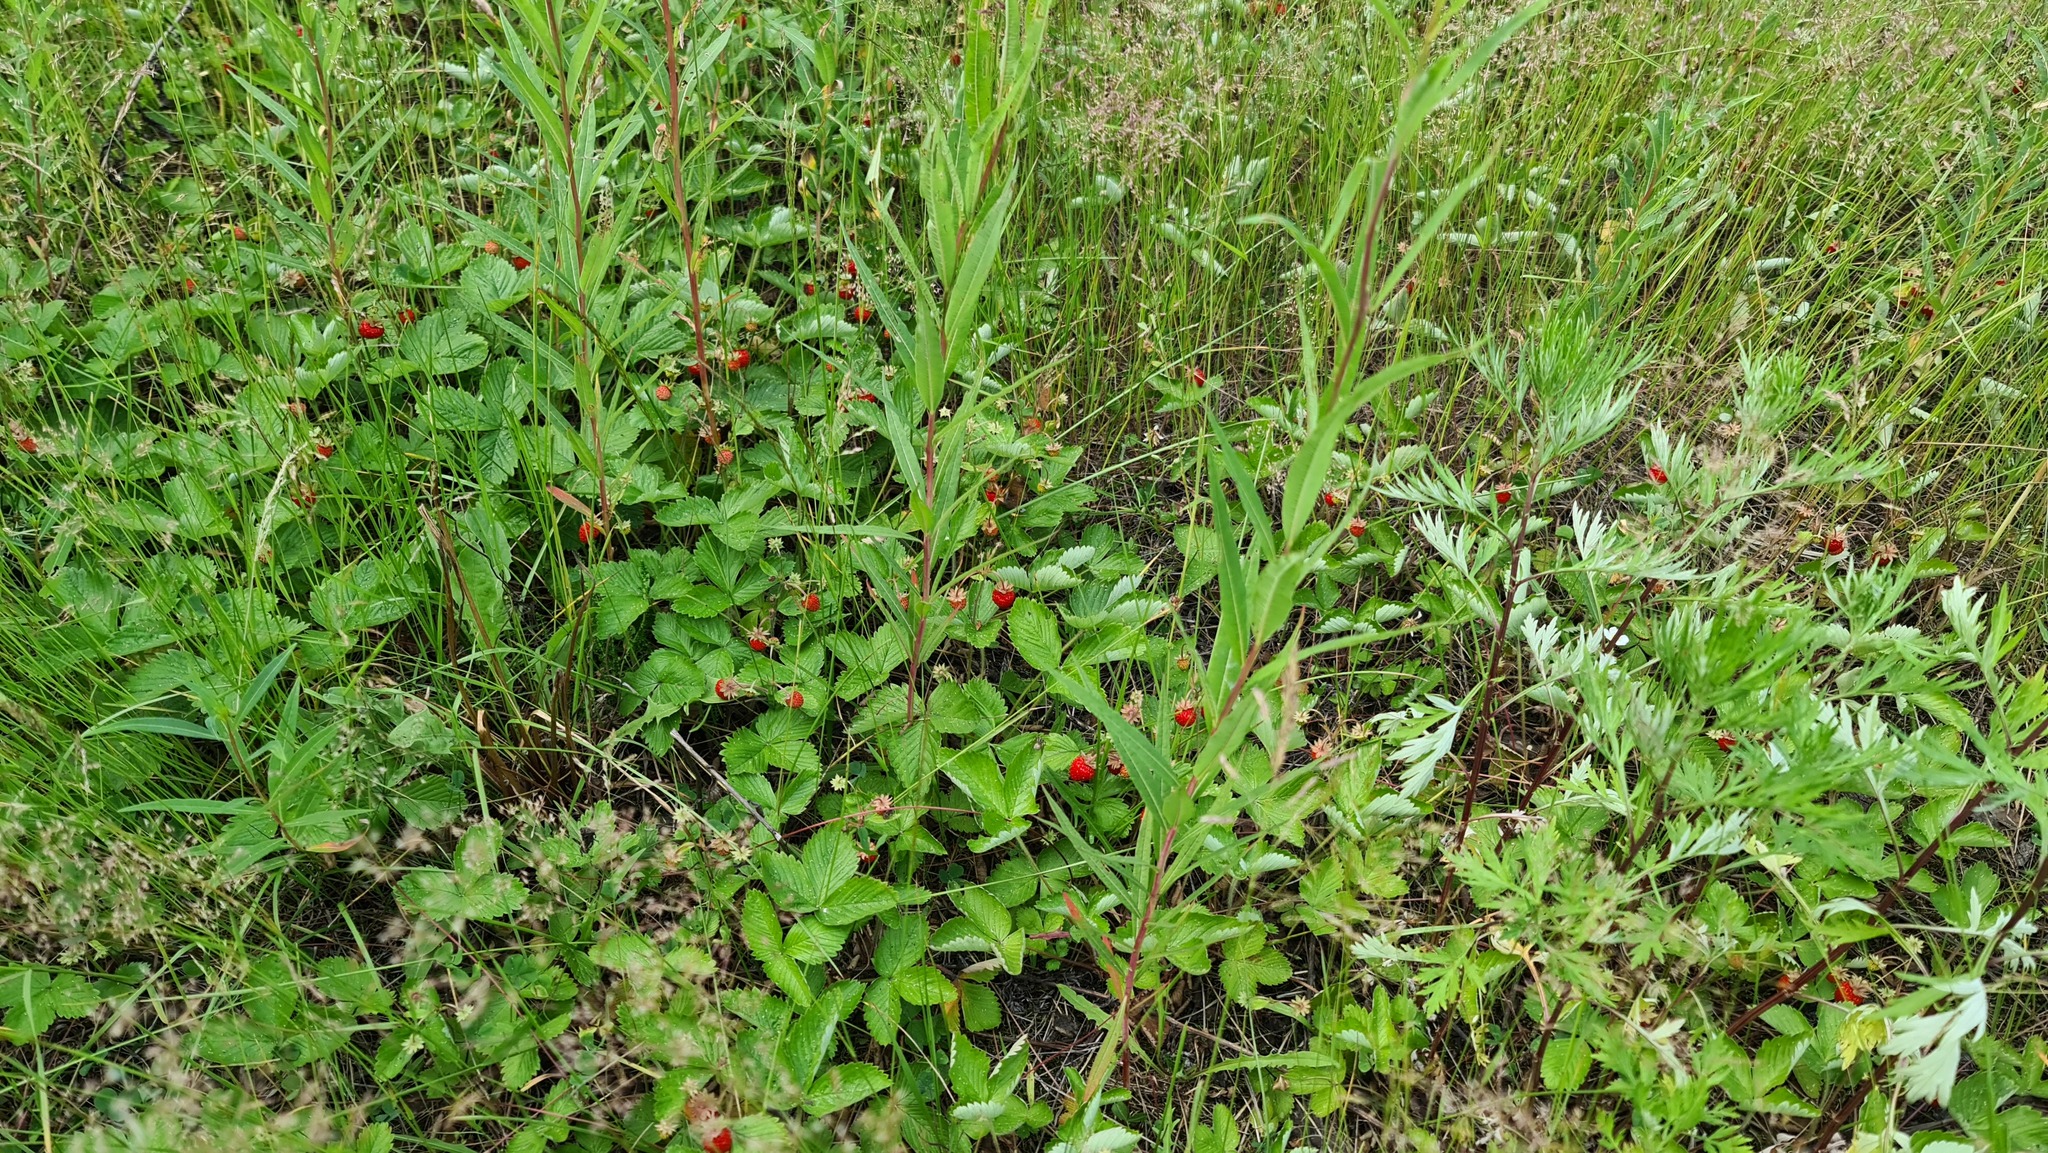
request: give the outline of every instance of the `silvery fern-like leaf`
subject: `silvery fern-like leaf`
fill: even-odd
[[[1381,714],[1374,719],[1386,734],[1400,738],[1402,742],[1389,756],[1407,767],[1401,774],[1400,796],[1410,799],[1420,794],[1432,780],[1435,766],[1451,751],[1457,736],[1457,724],[1464,710],[1464,703],[1450,701],[1432,694],[1430,698],[1433,708],[1425,710],[1413,709]]]
[[[1429,471],[1389,478],[1379,485],[1379,491],[1389,498],[1430,507],[1454,509],[1478,516],[1483,511],[1478,497],[1444,465],[1432,457],[1427,463]]]
[[[1967,651],[1973,654],[1980,652],[1982,636],[1982,604],[1975,589],[1962,583],[1960,576],[1942,590],[1940,598],[1942,608],[1955,631],[1957,639]]]
[[[1423,512],[1413,518],[1413,525],[1424,538],[1442,557],[1462,574],[1469,578],[1473,576],[1472,535],[1470,526],[1460,525],[1454,537],[1445,519],[1439,512]]]
[[[1890,1036],[1879,1048],[1879,1053],[1896,1059],[1894,1074],[1909,1100],[1932,1100],[1946,1107],[1955,1083],[1963,1041],[1981,1036],[1988,1022],[1988,996],[1981,979],[1972,977],[1930,981],[1930,991],[1958,999],[1953,1008],[1892,1019]],[[1918,1002],[1927,994],[1918,994],[1907,1001]]]
[[[1602,553],[1610,523],[1597,512],[1589,512],[1575,501],[1571,510],[1571,517],[1575,546],[1581,560],[1590,561]]]
[[[1731,855],[1742,848],[1750,819],[1750,811],[1742,810],[1697,826],[1683,820],[1674,822],[1670,842],[1664,859],[1667,864],[1694,857]]]

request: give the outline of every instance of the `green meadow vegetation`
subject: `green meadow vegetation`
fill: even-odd
[[[2048,818],[2048,5],[1620,0],[334,0],[9,0],[0,21],[0,1125],[0,1147],[30,1151],[1326,1153],[1365,1149],[1956,1153],[2048,1149],[2042,826]]]

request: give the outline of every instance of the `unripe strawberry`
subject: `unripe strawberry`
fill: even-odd
[[[993,602],[999,610],[1009,610],[1013,605],[1017,597],[1017,591],[1013,585],[1006,581],[1001,581],[996,584],[992,590],[991,596]]]
[[[501,246],[494,240],[484,242],[483,251],[488,255],[497,255],[501,250]]]
[[[668,401],[672,398],[673,390],[669,385],[663,384],[657,386],[655,391],[656,399],[664,402]]]
[[[359,322],[358,331],[360,337],[367,340],[374,340],[384,337],[385,329],[380,325],[370,320],[366,319]]]
[[[1069,765],[1068,775],[1071,782],[1078,783],[1086,783],[1092,781],[1096,774],[1096,768],[1092,758],[1084,753],[1076,756]]]
[[[248,232],[242,227],[238,225],[233,227],[232,232],[233,238],[237,241],[246,241],[250,238]]]
[[[965,589],[960,587],[956,587],[945,594],[945,598],[951,609],[957,612],[963,610],[967,603],[967,593]]]

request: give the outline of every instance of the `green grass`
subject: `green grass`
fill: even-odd
[[[0,37],[0,541],[0,1144],[25,1148],[620,1149],[1012,1149],[1756,1149],[1839,1136],[1857,1149],[2028,1149],[2046,1144],[2038,937],[2048,450],[2041,232],[2048,182],[2048,5],[1550,4],[1453,91],[1415,96],[1427,61],[1463,61],[1513,8],[1050,2],[1044,30],[999,5],[386,0],[333,7],[15,2]]]

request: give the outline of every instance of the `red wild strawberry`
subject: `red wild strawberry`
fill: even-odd
[[[1836,977],[1835,982],[1836,995],[1835,1000],[1839,1003],[1853,1006],[1862,1004],[1865,999],[1863,995],[1849,978],[1843,977]]]
[[[1350,523],[1347,530],[1353,538],[1362,538],[1367,530],[1367,524],[1363,519],[1355,518]]]
[[[853,395],[853,399],[859,401],[873,403],[877,401],[876,395],[871,391],[863,389]]]
[[[687,367],[690,374],[701,381],[707,377],[708,371],[703,363],[699,362],[694,362]]]
[[[1006,581],[1000,581],[994,587],[991,594],[992,601],[999,610],[1007,610],[1011,608],[1017,597],[1017,591],[1013,585]]]
[[[665,402],[671,400],[673,393],[672,389],[669,385],[663,384],[657,386],[655,393],[657,400]]]
[[[1737,743],[1737,739],[1733,734],[1723,734],[1716,735],[1715,740],[1720,750],[1724,752],[1731,751]]]
[[[735,373],[748,367],[751,362],[750,350],[742,349],[733,353],[727,360],[727,369]]]
[[[727,447],[722,447],[718,450],[716,458],[718,467],[723,468],[730,466],[735,458],[733,450]]]
[[[1513,493],[1509,490],[1504,488],[1496,491],[1495,498],[1497,505],[1502,506],[1508,505],[1513,500]]]
[[[1188,376],[1190,381],[1195,387],[1199,388],[1204,386],[1206,382],[1206,374],[1200,367],[1191,367],[1188,371]]]
[[[855,260],[849,259],[845,263],[845,271],[848,276],[852,276],[857,275],[857,266]]]
[[[904,610],[908,610],[910,606],[910,598],[908,593],[899,594],[899,607]]]
[[[23,436],[17,439],[17,445],[25,454],[36,454],[39,450],[38,442],[32,437]]]
[[[1021,431],[1026,435],[1035,435],[1044,431],[1044,421],[1037,417],[1028,417],[1023,420],[1020,426]]]
[[[1192,703],[1184,702],[1177,709],[1174,715],[1174,719],[1177,725],[1184,728],[1193,726],[1198,716],[1198,711]]]
[[[956,587],[945,594],[945,598],[950,608],[956,612],[965,609],[967,602],[967,591],[961,587]]]
[[[1783,973],[1776,980],[1776,986],[1780,991],[1788,992],[1793,989],[1795,982],[1795,978],[1793,974],[1787,973]]]
[[[1129,772],[1126,766],[1116,754],[1112,753],[1106,758],[1106,767],[1112,776],[1120,778],[1129,778]]]
[[[955,51],[950,54],[949,60],[949,64],[954,67],[959,67],[962,63],[962,56],[960,52]]]
[[[1068,774],[1070,781],[1077,783],[1086,783],[1093,780],[1096,774],[1096,768],[1093,760],[1088,754],[1084,753],[1076,756],[1069,765]]]
[[[515,270],[524,270],[530,267],[531,262],[527,258],[515,255],[511,259],[511,263]]]
[[[987,502],[992,503],[996,503],[1000,501],[1002,497],[1002,489],[992,485],[985,490],[984,496]]]
[[[496,255],[501,251],[501,247],[497,241],[486,241],[483,247],[483,251],[488,255]]]
[[[198,287],[196,281],[191,278],[186,278],[183,283],[183,287],[186,294],[191,295],[197,292]]]
[[[1931,320],[1935,314],[1935,309],[1930,305],[1923,305],[1920,309],[1920,315],[1923,320]]]
[[[579,527],[578,532],[579,541],[586,545],[592,543],[598,535],[598,527],[594,522],[585,520]]]
[[[819,611],[821,604],[821,597],[815,593],[809,593],[802,599],[802,606],[805,612],[814,612]]]
[[[748,635],[748,645],[754,652],[763,652],[768,649],[771,639],[764,630],[757,628]]]
[[[248,232],[242,227],[238,225],[232,228],[232,232],[233,238],[237,241],[246,241],[250,238]]]
[[[317,492],[310,486],[303,487],[291,498],[294,504],[302,508],[310,509],[317,502]]]
[[[1830,556],[1840,556],[1846,549],[1846,539],[1840,534],[1833,534],[1828,537],[1825,546],[1826,553]]]
[[[868,115],[863,115],[862,120],[862,128],[868,128],[872,126],[872,117]]]
[[[417,320],[417,314],[415,310],[408,307],[400,310],[397,314],[397,319],[400,324],[410,324]]]
[[[862,324],[869,322],[874,316],[874,311],[864,304],[854,306],[852,315],[855,321]]]
[[[1656,484],[1661,485],[1668,483],[1668,476],[1664,469],[1656,465],[1651,465],[1648,471],[1649,478]]]
[[[1338,507],[1343,503],[1343,499],[1335,490],[1326,490],[1323,494],[1323,500],[1326,505],[1330,507]]]
[[[733,1137],[730,1128],[723,1128],[703,1141],[703,1147],[706,1153],[731,1153],[733,1146]]]
[[[743,12],[737,16],[737,25],[740,30],[745,31],[748,25],[748,18]]]
[[[1826,245],[1824,252],[1825,255],[1833,255],[1837,253],[1840,247],[1838,243],[1831,242]]]
[[[370,320],[366,319],[358,323],[358,332],[360,337],[367,340],[375,340],[384,336],[385,330],[382,326]]]
[[[739,693],[739,687],[737,682],[729,678],[719,678],[714,683],[714,694],[720,700],[733,700]]]
[[[854,288],[850,285],[842,285],[838,290],[838,298],[844,301],[849,301],[853,299],[856,294]]]
[[[808,296],[815,295],[817,288],[814,282],[806,282],[803,286],[803,293]]]
[[[785,699],[785,703],[788,707],[798,709],[802,708],[804,704],[804,697],[800,690],[792,689]]]
[[[316,455],[321,459],[329,459],[333,454],[335,450],[333,444],[324,443],[320,443],[315,446]]]

